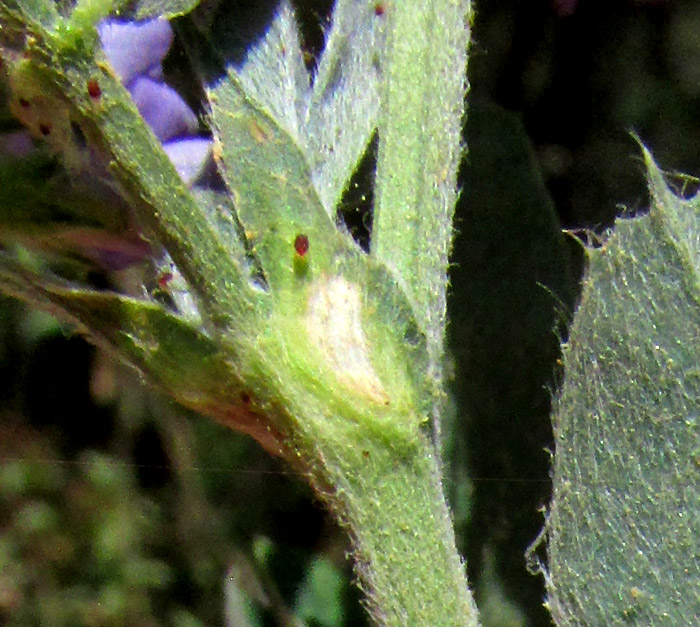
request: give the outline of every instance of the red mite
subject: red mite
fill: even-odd
[[[99,99],[101,95],[101,89],[97,80],[95,79],[90,79],[87,84],[87,88],[89,96],[94,99]]]
[[[298,234],[295,239],[294,243],[294,247],[296,252],[299,256],[304,257],[307,253],[309,249],[309,240],[307,236],[303,234]]]
[[[170,272],[165,272],[157,277],[157,282],[160,288],[164,290],[167,289],[169,283],[173,278],[173,274]]]
[[[383,4],[381,3],[376,3],[374,9],[375,15],[379,17],[383,16],[385,12],[385,8]]]

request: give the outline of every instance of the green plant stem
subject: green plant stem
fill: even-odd
[[[392,3],[387,11],[388,27],[381,116],[378,129],[379,141],[371,254],[391,268],[409,296],[418,322],[428,339],[430,357],[437,362],[442,358],[445,319],[448,255],[452,240],[452,221],[456,196],[456,176],[461,153],[461,131],[466,85],[465,71],[470,34],[471,4],[469,0],[416,0]]]
[[[368,610],[378,625],[399,627],[414,626],[474,626],[478,624],[476,608],[466,582],[465,567],[457,551],[450,517],[438,473],[438,461],[427,437],[421,436],[419,446],[406,448],[395,447],[383,440],[372,443],[365,440],[362,446],[345,446],[342,451],[322,451],[329,482],[336,490],[327,498],[342,522],[348,528],[354,543],[355,566],[361,588],[366,595]]]

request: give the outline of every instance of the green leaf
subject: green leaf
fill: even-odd
[[[330,627],[342,625],[344,580],[343,575],[327,558],[320,557],[315,559],[308,570],[306,577],[299,591],[295,612],[301,619]]]
[[[332,24],[309,97],[305,140],[306,152],[315,186],[327,212],[334,218],[337,206],[355,168],[363,155],[376,127],[380,103],[380,83],[384,50],[385,16],[376,14],[375,3],[364,0],[339,0],[335,5]]]
[[[138,0],[133,9],[135,18],[141,20],[157,17],[161,17],[169,19],[187,14],[195,8],[202,0]]]
[[[31,272],[3,255],[0,259],[0,273],[4,291],[44,309],[87,330],[96,342],[109,349],[146,375],[162,389],[189,407],[213,405],[218,401],[223,406],[239,400],[235,393],[236,380],[214,341],[180,317],[169,312],[159,304],[140,300],[109,292],[97,292],[72,286]]]
[[[589,266],[580,303],[564,352],[565,382],[556,403],[555,426],[554,496],[547,522],[549,566],[547,580],[550,610],[558,625],[682,625],[700,615],[700,484],[700,374],[697,351],[700,344],[700,196],[682,200],[670,191],[649,154],[645,150],[652,201],[649,215],[619,220],[602,246],[588,250]]]
[[[321,204],[311,181],[310,173],[301,151],[290,136],[246,94],[238,76],[232,71],[209,92],[216,141],[215,156],[219,158],[223,176],[232,195],[238,216],[248,235],[253,251],[260,261],[272,292],[298,290],[304,281],[322,272],[337,270],[340,264],[356,248],[350,239],[339,231]],[[295,239],[302,234],[309,238],[309,254],[298,255],[295,249]]]
[[[387,38],[384,66],[383,105],[379,126],[379,146],[376,182],[374,222],[371,246],[372,255],[393,270],[408,295],[420,326],[428,337],[429,352],[437,374],[443,350],[448,258],[452,237],[452,219],[456,197],[456,175],[460,158],[462,118],[466,85],[465,72],[469,36],[470,0],[421,0],[412,2],[396,2],[386,6]]]
[[[574,307],[577,282],[557,215],[538,170],[536,159],[519,116],[502,108],[473,99],[470,103],[465,136],[470,149],[460,174],[461,193],[455,218],[457,235],[451,260],[448,329],[450,355],[455,359],[457,376],[450,383],[458,410],[442,422],[447,460],[452,472],[450,486],[473,489],[467,500],[469,511],[460,510],[452,497],[457,538],[476,537],[491,544],[492,556],[509,593],[530,599],[545,621],[545,613],[539,608],[540,582],[524,571],[521,560],[511,557],[532,540],[533,530],[542,522],[534,506],[549,497],[549,459],[541,448],[550,438],[551,389],[555,375],[553,365],[559,355],[559,340],[555,330]],[[475,548],[470,566],[477,571],[486,552]],[[471,483],[466,474],[494,479]],[[498,527],[504,518],[512,522],[506,533]],[[482,594],[482,580],[474,580],[477,595]],[[532,481],[512,481],[514,477],[529,477]],[[483,621],[488,622],[488,615],[480,605]]]
[[[299,41],[299,33],[293,10],[289,2],[283,2],[259,43],[248,50],[238,75],[245,92],[288,133],[306,158],[315,188],[329,216],[334,220],[337,205],[353,171],[364,152],[375,128],[379,104],[379,81],[383,44],[384,20],[375,13],[374,3],[366,0],[343,0],[334,7],[332,24],[312,87]]]
[[[184,405],[254,437],[268,450],[279,454],[278,435],[258,413],[262,411],[256,404],[230,357],[213,339],[181,317],[170,313],[161,305],[109,292],[97,292],[72,286],[52,278],[44,277],[26,269],[3,254],[0,258],[0,281],[4,292],[51,313],[87,332],[92,340],[141,372],[152,384]]]
[[[520,607],[509,598],[503,582],[499,577],[496,559],[490,546],[486,544],[482,548],[484,554],[482,571],[479,578],[480,584],[475,594],[478,604],[482,627],[526,627],[531,624],[526,618],[525,614]]]
[[[8,0],[3,8],[8,13],[14,18],[2,22],[4,29],[9,25],[19,25],[21,21],[27,18],[45,27],[53,27],[59,19],[59,15],[56,2],[49,0]],[[5,32],[2,37],[6,37]]]
[[[125,0],[77,0],[71,13],[70,20],[70,26],[74,28],[77,24],[81,29],[89,29],[94,27],[101,19],[105,18],[114,10],[119,11],[121,8],[120,4],[125,4]]]
[[[285,0],[281,4],[263,39],[249,51],[239,74],[241,85],[250,96],[263,107],[296,142],[300,143],[305,121],[305,108],[310,81],[301,50],[299,34],[293,10],[289,2]]]

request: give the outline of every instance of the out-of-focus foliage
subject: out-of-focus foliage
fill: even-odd
[[[545,501],[550,489],[545,479],[550,460],[542,445],[549,435],[549,391],[559,347],[557,333],[563,333],[575,296],[575,258],[560,227],[554,208],[538,173],[536,160],[517,115],[476,99],[472,102],[466,129],[470,165],[462,171],[462,193],[451,277],[456,289],[450,303],[449,336],[459,375],[453,387],[457,405],[456,427],[452,433],[451,454],[454,482],[461,486],[466,481],[463,456],[468,454],[474,477],[470,513],[464,520],[457,509],[456,525],[465,547],[481,547],[467,562],[479,593],[483,575],[484,593],[495,590],[494,575],[499,571],[510,578],[519,574],[523,565],[499,552],[500,539],[491,533],[494,518],[508,525],[510,540],[526,547],[542,521],[521,506],[525,502]],[[521,581],[518,600],[537,595],[540,582],[530,578]],[[490,609],[482,613],[484,624],[499,625],[498,613],[489,624]],[[495,544],[496,551],[484,548],[485,537]],[[482,444],[472,450],[471,441]]]
[[[74,625],[157,625],[158,597],[174,584],[172,569],[157,554],[163,554],[165,535],[160,532],[164,523],[154,502],[137,492],[133,470],[114,457],[92,451],[84,451],[74,463],[63,463],[53,444],[46,436],[28,427],[19,420],[5,417],[0,434],[4,462],[0,471],[0,516],[5,522],[0,549],[0,568],[1,610],[4,624],[20,626],[33,624]],[[168,611],[178,611],[176,605]]]
[[[57,325],[7,299],[1,299],[2,337],[0,352],[14,367],[4,371],[0,420],[0,518],[4,525],[0,546],[0,616],[7,625],[53,624],[58,626],[119,625],[218,625],[231,618],[234,625],[261,625],[292,620],[293,612],[324,625],[363,624],[364,619],[349,581],[346,542],[311,499],[307,489],[249,439],[239,437],[224,428],[184,413],[166,400],[155,398],[132,374],[80,340],[68,340]],[[314,560],[314,548],[320,534],[326,535],[327,558]]]

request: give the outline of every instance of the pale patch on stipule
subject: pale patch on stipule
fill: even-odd
[[[306,326],[309,339],[323,356],[327,366],[334,371],[341,383],[352,391],[369,397],[372,401],[388,405],[389,399],[370,362],[367,342],[362,325],[362,301],[358,286],[350,283],[342,277],[334,277],[322,281],[313,287],[309,298],[306,319]]]

